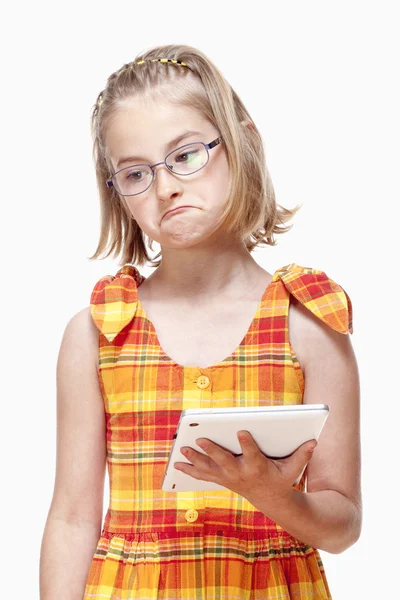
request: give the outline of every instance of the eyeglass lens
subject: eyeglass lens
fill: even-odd
[[[204,167],[208,160],[208,153],[205,147],[202,143],[194,143],[180,148],[174,151],[167,156],[166,161],[167,167],[174,173],[178,175],[189,175]],[[114,185],[119,193],[123,195],[134,195],[143,192],[150,186],[152,179],[152,171],[148,165],[135,165],[123,169],[113,176]]]

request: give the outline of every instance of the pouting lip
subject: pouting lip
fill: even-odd
[[[180,205],[182,206],[177,206],[172,209],[170,209],[165,213],[164,214],[162,218],[164,218],[169,212],[173,212],[173,211],[178,209],[181,208],[188,207],[192,207],[189,205]]]

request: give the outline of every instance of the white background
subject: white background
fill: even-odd
[[[246,2],[242,4],[198,1],[185,3],[151,2],[117,2],[19,3],[3,12],[1,60],[2,218],[1,254],[2,380],[2,511],[3,557],[2,598],[39,598],[39,558],[42,535],[52,496],[55,472],[56,424],[56,360],[66,322],[88,304],[93,285],[103,275],[117,272],[117,258],[91,262],[86,258],[95,251],[99,232],[99,206],[91,153],[90,112],[99,92],[104,88],[108,76],[139,53],[157,44],[182,43],[197,47],[214,61],[242,99],[262,133],[278,203],[288,208],[303,202],[291,231],[277,238],[278,246],[256,250],[255,259],[269,272],[291,262],[323,270],[349,292],[354,308],[354,333],[352,340],[359,363],[362,393],[362,481],[364,508],[363,534],[357,543],[339,556],[321,552],[334,600],[397,597],[398,499],[393,491],[398,472],[399,367],[398,344],[398,223],[394,212],[399,204],[399,62],[399,21],[395,13],[397,2]],[[106,481],[104,513],[108,504],[108,485]],[[145,276],[152,270],[141,268]]]

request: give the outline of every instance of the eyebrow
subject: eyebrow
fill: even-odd
[[[168,143],[166,145],[164,151],[166,152],[175,146],[181,141],[187,137],[195,135],[204,135],[200,132],[196,131],[185,131],[185,132],[177,136]],[[119,166],[127,162],[133,162],[139,160],[144,160],[140,157],[130,156],[128,157],[121,157],[118,161],[116,166],[117,170]]]

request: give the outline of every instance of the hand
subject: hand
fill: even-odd
[[[312,456],[312,451],[317,445],[316,440],[309,440],[303,444],[287,458],[277,459],[267,458],[260,450],[251,434],[245,431],[238,431],[238,439],[243,453],[240,457],[234,455],[217,444],[205,438],[198,438],[195,443],[205,451],[205,455],[191,448],[182,447],[181,451],[192,464],[176,462],[173,466],[196,479],[217,483],[244,497],[254,504],[261,500],[265,503],[268,496],[273,501],[289,498],[292,492],[292,486]],[[186,448],[188,452],[182,452]]]

